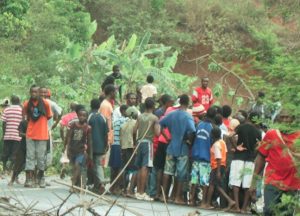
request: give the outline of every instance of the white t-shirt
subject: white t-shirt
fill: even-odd
[[[142,87],[140,91],[142,95],[142,103],[144,103],[146,99],[146,98],[151,97],[152,97],[157,94],[157,89],[153,84],[149,83],[143,86]]]

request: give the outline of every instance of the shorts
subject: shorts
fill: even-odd
[[[133,148],[128,148],[126,149],[122,149],[121,153],[122,155],[122,167],[124,167],[127,163],[132,155],[134,150]],[[126,171],[133,171],[137,170],[137,168],[134,163],[135,161],[135,155],[134,155],[131,161],[128,166],[127,165]]]
[[[220,168],[221,178],[222,179],[218,180],[217,175],[217,169],[215,169],[211,170],[210,176],[209,185],[220,186],[220,187],[222,186],[222,182],[224,181],[225,174],[225,170],[226,170],[225,166],[221,166]]]
[[[85,167],[86,165],[86,157],[85,153],[81,153],[71,156],[70,161],[71,164],[78,164],[82,167]]]
[[[122,167],[121,150],[121,146],[119,145],[111,145],[111,149],[110,154],[109,161],[108,165],[112,168],[113,168],[117,169]]]
[[[188,174],[188,166],[189,160],[188,156],[183,156],[175,157],[171,155],[167,155],[164,169],[164,174],[171,175],[175,176],[175,172],[177,175],[177,179],[182,182],[187,180]]]
[[[200,184],[200,186],[209,186],[210,175],[211,171],[211,167],[210,162],[198,161],[194,161],[192,165],[191,178],[191,184]]]
[[[137,168],[146,167],[153,167],[153,146],[152,141],[148,140],[144,139],[146,140],[140,140],[139,143],[141,143],[137,151],[136,159],[135,161],[135,165]]]
[[[166,159],[166,153],[168,145],[169,144],[161,143],[159,141],[158,146],[154,159],[153,163],[154,167],[158,170],[163,170],[165,165]]]
[[[19,141],[11,140],[4,140],[3,146],[2,161],[7,162],[10,158],[14,163],[16,159],[16,154],[20,146],[20,142]]]
[[[245,188],[250,188],[253,174],[254,172],[254,162],[248,161],[236,160],[232,160],[230,171],[229,180],[229,186],[233,186]]]

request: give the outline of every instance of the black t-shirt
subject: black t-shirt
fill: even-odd
[[[249,123],[239,125],[236,129],[236,133],[238,136],[237,146],[241,145],[242,144],[248,150],[240,151],[236,150],[233,156],[233,160],[253,161],[255,161],[254,160],[256,156],[256,152],[257,142],[261,140],[261,131],[251,124]]]

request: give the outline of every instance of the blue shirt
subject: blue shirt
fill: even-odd
[[[189,152],[188,146],[186,142],[187,135],[195,132],[195,127],[193,119],[191,115],[185,111],[181,110],[177,110],[170,113],[166,116],[160,121],[160,125],[164,128],[168,128],[171,134],[171,140],[167,148],[167,154],[170,155],[177,157],[180,156],[187,156]]]
[[[211,131],[213,127],[211,123],[209,122],[203,121],[198,124],[196,131],[196,137],[193,144],[192,149],[192,159],[196,161],[201,161],[210,162],[210,155],[211,141],[212,143],[211,136]]]

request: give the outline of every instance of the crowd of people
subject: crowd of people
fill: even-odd
[[[262,123],[265,117],[255,105],[250,111],[240,110],[233,115],[231,106],[226,105],[220,106],[214,105],[213,93],[208,86],[209,81],[207,77],[201,79],[201,86],[195,88],[192,95],[183,94],[174,99],[168,94],[158,95],[153,76],[148,75],[145,84],[136,92],[127,93],[122,104],[122,86],[114,84],[116,79],[122,79],[118,65],[114,66],[112,74],[107,77],[101,86],[102,92],[99,98],[91,99],[89,112],[84,105],[73,102],[70,106],[71,112],[63,115],[62,110],[51,98],[50,89],[33,85],[30,89],[30,98],[21,106],[20,99],[16,96],[11,96],[11,104],[6,107],[1,116],[3,123],[3,138],[4,142],[2,157],[4,171],[13,169],[10,185],[17,181],[19,173],[24,169],[26,173],[25,187],[46,187],[44,172],[51,165],[53,148],[51,131],[59,125],[64,147],[61,161],[62,165],[61,178],[65,177],[68,163],[72,166],[71,185],[89,189],[102,195],[107,189],[105,171],[105,167],[110,167],[110,179],[109,190],[111,194],[131,197],[139,200],[168,202],[183,205],[199,206],[205,209],[221,208],[225,210],[240,213],[249,213],[250,205],[264,194],[264,215],[274,215],[274,206],[281,201],[280,197],[284,194],[290,194],[296,197],[300,187],[300,179],[297,175],[295,160],[300,155],[293,146],[296,140],[300,138],[300,132],[291,132],[269,129]],[[276,120],[287,123],[294,121],[293,116],[283,110],[277,115]],[[6,164],[10,157],[12,162],[9,168]],[[285,209],[292,216],[294,209]],[[263,191],[262,180],[261,176],[265,179]],[[76,187],[72,187],[72,192],[76,192]]]

